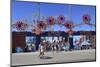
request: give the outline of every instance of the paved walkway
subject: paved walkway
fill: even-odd
[[[12,64],[13,66],[18,65],[24,65],[39,64],[54,63],[68,62],[72,62],[87,61],[95,61],[95,49],[90,49],[88,50],[84,50],[72,51],[64,52],[66,51],[58,52],[53,52],[55,53],[51,52],[46,52],[45,54],[45,58],[48,58],[46,59],[41,59],[38,57],[39,53],[40,52],[36,52],[22,53],[13,53],[12,56]]]

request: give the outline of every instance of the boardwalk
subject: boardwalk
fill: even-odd
[[[86,50],[72,51],[64,52],[64,51],[56,53],[55,51],[55,53],[51,52],[46,52],[45,55],[48,59],[41,59],[38,57],[39,53],[40,52],[36,52],[24,53],[16,53],[12,54],[12,64],[13,66],[18,65],[27,65],[38,64],[53,63],[68,62],[72,62],[87,61],[95,61],[95,50],[93,49],[89,49],[91,50]]]

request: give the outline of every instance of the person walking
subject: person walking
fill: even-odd
[[[39,56],[40,58],[43,57],[44,53],[44,45],[42,41],[39,46],[39,52],[40,52]]]

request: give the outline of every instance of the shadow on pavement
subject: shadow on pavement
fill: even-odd
[[[47,56],[44,56],[40,57],[40,59],[52,59],[52,57]]]

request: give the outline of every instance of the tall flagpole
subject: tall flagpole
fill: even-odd
[[[71,5],[69,5],[69,10],[68,8],[69,12],[69,20],[72,20],[71,15]]]
[[[38,21],[40,21],[40,3],[38,3]]]

